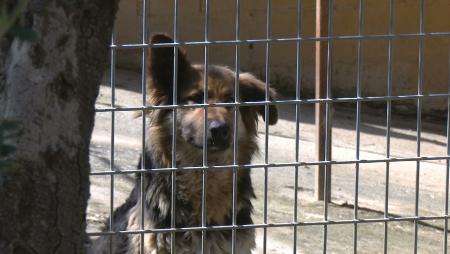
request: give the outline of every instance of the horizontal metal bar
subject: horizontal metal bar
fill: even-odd
[[[305,41],[309,41],[313,42],[318,41],[345,40],[379,40],[416,38],[425,37],[443,37],[450,36],[450,32],[430,32],[428,33],[419,33],[397,34],[385,34],[363,35],[343,35],[339,36],[317,37],[302,37],[280,38],[260,39],[242,40],[221,40],[199,41],[192,41],[168,43],[149,44],[145,43],[110,45],[111,48],[120,49],[130,49],[150,47],[161,47],[196,46],[212,45],[217,44],[226,45],[249,44],[254,44],[259,43],[263,44],[270,43],[281,43]]]
[[[303,104],[326,103],[331,103],[356,102],[361,101],[365,102],[376,101],[385,101],[406,100],[410,100],[419,98],[432,97],[450,98],[450,93],[446,94],[427,94],[417,95],[419,94],[411,95],[385,96],[359,97],[351,97],[315,99],[285,100],[268,101],[246,102],[221,103],[201,104],[189,104],[167,105],[148,106],[130,107],[113,107],[97,108],[96,112],[126,111],[140,111],[144,110],[165,109],[192,108],[224,107],[245,106],[268,105],[284,105],[288,104],[299,105]]]
[[[164,168],[150,169],[123,170],[107,171],[91,172],[90,175],[100,175],[123,174],[142,173],[144,170],[150,173],[163,172],[182,171],[191,170],[195,171],[208,170],[210,171],[236,168],[243,169],[255,168],[274,167],[308,166],[317,165],[332,165],[353,164],[357,163],[362,164],[376,163],[387,162],[398,162],[421,161],[448,160],[450,156],[436,156],[434,157],[419,157],[397,158],[392,157],[388,158],[368,160],[363,159],[357,160],[329,161],[319,161],[303,162],[281,163],[252,164],[238,165],[205,166],[191,167]]]
[[[132,230],[126,231],[93,232],[87,233],[88,236],[115,235],[122,234],[131,234],[154,233],[184,232],[199,231],[215,231],[224,230],[241,229],[264,228],[286,227],[303,226],[333,225],[354,224],[370,223],[393,222],[401,222],[408,221],[412,222],[416,221],[437,220],[449,219],[450,215],[443,215],[441,216],[421,216],[399,217],[378,218],[364,219],[335,220],[319,221],[302,221],[298,222],[276,223],[259,224],[237,225],[210,226],[202,227],[167,228],[159,229]]]

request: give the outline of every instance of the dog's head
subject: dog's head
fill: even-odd
[[[177,68],[174,76],[174,47],[152,47],[150,54],[148,66],[150,76],[149,91],[152,102],[157,105],[169,105],[174,103],[173,77],[177,77],[176,104],[204,104],[204,79],[207,74],[208,99],[207,104],[234,102],[235,94],[234,88],[236,76],[235,72],[226,67],[221,66],[209,65],[206,73],[203,65],[194,65],[189,62],[185,53],[182,49],[177,49]],[[215,151],[222,151],[230,147],[233,139],[234,106],[209,106],[207,110],[206,134],[208,145],[208,150]],[[184,141],[198,148],[203,148],[204,132],[204,110],[201,106],[193,108],[182,108],[177,110],[178,133]],[[239,82],[239,102],[250,102],[265,101],[266,95],[265,83],[248,73],[241,73],[238,78]],[[256,135],[258,115],[262,116],[265,121],[265,105],[239,106],[240,118],[243,123],[240,132],[245,131],[245,135]],[[173,39],[163,34],[152,35],[152,44],[165,43],[172,43]],[[275,124],[278,119],[277,109],[275,105],[268,105],[269,124]],[[269,100],[275,100],[275,93],[273,89],[268,89]]]

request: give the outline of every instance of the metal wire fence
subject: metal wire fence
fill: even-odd
[[[323,253],[327,252],[328,225],[353,225],[353,252],[358,253],[358,226],[367,223],[384,223],[384,253],[388,253],[388,226],[390,222],[408,221],[414,223],[414,253],[418,252],[418,226],[421,221],[440,220],[444,223],[442,252],[447,254],[448,238],[448,211],[450,156],[450,85],[447,93],[424,93],[423,85],[424,51],[424,38],[449,37],[450,32],[425,32],[424,0],[420,0],[419,12],[419,33],[395,34],[394,0],[389,0],[389,28],[387,34],[376,34],[368,35],[364,33],[364,0],[359,0],[358,20],[359,24],[358,35],[333,35],[333,8],[329,8],[327,37],[304,36],[301,27],[302,1],[297,1],[298,20],[292,22],[297,24],[296,36],[289,38],[272,38],[272,6],[276,1],[267,0],[266,12],[266,39],[240,39],[240,1],[236,0],[235,27],[235,40],[210,40],[208,23],[210,18],[209,1],[205,0],[204,23],[204,41],[179,41],[178,0],[174,0],[173,43],[149,44],[148,9],[150,0],[142,0],[142,42],[132,44],[117,44],[115,36],[112,36],[110,50],[111,67],[110,80],[112,95],[110,106],[96,109],[96,113],[111,114],[111,141],[110,166],[109,170],[93,172],[90,175],[111,175],[110,190],[110,214],[114,211],[114,176],[121,174],[142,174],[150,172],[171,172],[172,178],[171,215],[175,214],[176,172],[180,170],[202,171],[202,212],[201,227],[176,228],[174,215],[171,219],[170,228],[145,228],[143,218],[139,230],[98,232],[88,233],[92,236],[122,234],[140,234],[142,239],[146,233],[172,233],[171,242],[173,252],[175,241],[174,232],[202,231],[202,251],[204,250],[205,232],[219,230],[232,230],[232,253],[236,253],[236,229],[261,228],[263,232],[263,253],[267,253],[267,228],[286,227],[293,228],[292,253],[300,252],[297,241],[297,232],[304,227],[315,226],[323,226]],[[172,154],[171,168],[146,168],[144,157],[141,162],[142,168],[134,170],[116,170],[114,165],[115,113],[122,111],[142,111],[142,155],[146,150],[146,112],[150,110],[171,109],[173,119],[177,119],[177,109],[219,107],[234,107],[234,130],[233,165],[208,165],[208,147],[203,148],[203,166],[181,167],[177,165],[176,153]],[[177,78],[178,54],[174,54],[173,105],[148,105],[146,94],[146,67],[147,49],[154,47],[172,47],[175,51],[178,47],[193,45],[204,47],[204,64],[207,71],[209,64],[209,47],[213,45],[235,45],[235,71],[239,77],[240,67],[240,46],[246,44],[265,44],[265,68],[264,77],[266,89],[265,101],[255,102],[239,102],[239,81],[235,81],[235,102],[208,104],[207,88],[205,90],[203,103],[194,105],[185,105],[177,104]],[[355,179],[353,219],[329,220],[327,196],[323,204],[323,219],[307,221],[299,219],[298,193],[294,191],[293,217],[291,221],[282,223],[270,223],[268,219],[268,202],[267,204],[269,170],[281,167],[291,167],[295,168],[294,189],[299,189],[299,168],[305,166],[323,166],[330,167],[334,165],[355,165]],[[279,163],[270,163],[269,158],[269,125],[267,120],[264,127],[264,163],[239,165],[237,161],[238,108],[257,105],[265,105],[265,119],[269,118],[268,105],[295,105],[295,160]],[[244,168],[264,168],[263,215],[263,223],[239,226],[236,222],[236,210],[237,170]],[[142,50],[141,71],[142,106],[120,107],[115,105],[116,67],[116,51],[131,48]],[[447,156],[423,156],[421,149],[422,111],[424,98],[440,98],[447,99]],[[206,222],[206,190],[208,172],[229,169],[233,171],[233,180],[232,225],[208,226]],[[295,99],[269,101],[269,82],[271,78],[270,60],[272,55],[271,46],[277,43],[294,43],[296,47]],[[382,159],[362,159],[360,155],[361,109],[363,102],[385,102],[386,122],[385,130],[386,150]],[[444,214],[437,216],[424,216],[419,213],[419,192],[421,161],[446,160]],[[299,141],[300,125],[300,108],[307,104],[320,104],[325,106],[325,160],[307,161],[303,160]],[[333,43],[341,40],[352,40],[357,42],[357,60],[356,97],[332,97],[332,69]],[[416,101],[416,155],[411,157],[392,157],[391,149],[392,102],[410,100]],[[362,164],[385,163],[385,182],[383,218],[359,218],[359,171]],[[320,42],[326,43],[327,49],[326,74],[326,94],[324,98],[305,99],[301,97],[302,79],[302,44],[306,42]],[[389,212],[390,170],[391,162],[415,162],[415,207],[413,216],[392,217]],[[396,39],[414,38],[418,40],[417,94],[393,95],[393,45]],[[331,160],[331,135],[332,121],[331,112],[334,104],[348,102],[356,104],[355,138],[356,142],[354,159],[346,160]],[[380,40],[387,41],[387,88],[385,96],[363,96],[362,81],[363,41]],[[172,151],[176,151],[177,122],[173,120],[172,133]],[[140,198],[144,199],[144,177],[140,177]],[[207,110],[204,110],[204,126],[206,134],[207,118]],[[324,183],[324,194],[329,193],[329,185]],[[144,202],[141,202],[141,217],[144,217]],[[144,241],[141,241],[141,253],[144,253]],[[333,6],[333,0],[328,0],[328,6]],[[205,75],[204,86],[208,84],[207,75]],[[110,229],[114,218],[110,216]],[[204,144],[208,144],[204,135]]]

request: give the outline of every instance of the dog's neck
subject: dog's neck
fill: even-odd
[[[231,147],[221,151],[211,151],[209,150],[206,154],[206,163],[203,163],[203,149],[196,148],[189,144],[183,141],[179,141],[177,144],[177,150],[176,154],[177,162],[177,166],[182,167],[196,167],[205,165],[212,166],[216,166],[233,165],[233,148]]]

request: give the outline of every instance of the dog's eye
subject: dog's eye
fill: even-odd
[[[187,98],[187,101],[191,103],[198,104],[202,104],[203,102],[203,95],[198,94],[196,95],[192,95]]]
[[[225,99],[224,103],[234,103],[235,101],[233,97],[228,97],[230,98]]]

